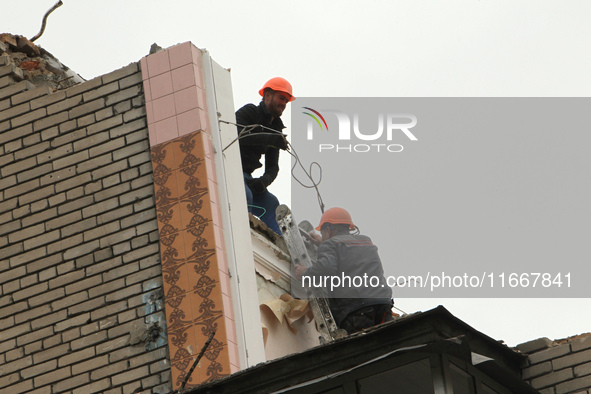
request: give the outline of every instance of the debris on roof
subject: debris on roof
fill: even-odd
[[[289,256],[289,251],[286,244],[284,239],[279,235],[272,230],[263,222],[255,216],[249,212],[249,220],[251,229],[262,235],[278,247]]]
[[[26,80],[37,86],[48,86],[54,91],[65,89],[85,81],[81,76],[71,70],[52,55],[41,47],[36,45],[26,38],[27,37],[6,33],[0,34],[0,66],[5,67],[13,66],[15,69],[11,75],[14,81]]]
[[[591,337],[591,332],[585,333],[568,337],[563,339],[551,340],[545,337],[533,340],[520,344],[515,347],[515,350],[525,354],[532,354],[540,351],[558,346],[575,341],[584,340],[587,338]]]
[[[584,339],[588,337],[591,337],[591,332],[587,332],[589,333],[585,333],[568,337],[563,339],[558,339],[554,341],[555,345],[560,345],[562,344],[571,342]]]

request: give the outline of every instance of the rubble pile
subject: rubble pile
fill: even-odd
[[[54,91],[64,89],[85,81],[81,76],[74,72],[64,65],[52,55],[41,47],[37,46],[25,37],[2,32],[0,35],[0,66],[5,67],[13,65],[15,69],[11,76],[15,81],[24,80],[29,81],[36,86],[48,86]]]

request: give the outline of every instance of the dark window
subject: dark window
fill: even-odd
[[[450,375],[454,394],[474,394],[477,392],[475,391],[474,378],[470,374],[458,367],[452,363],[450,363]]]
[[[421,360],[398,367],[361,379],[357,380],[358,390],[359,394],[373,394],[386,392],[398,394],[434,394],[433,382],[431,374],[430,360],[426,358]]]

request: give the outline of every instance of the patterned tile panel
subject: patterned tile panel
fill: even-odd
[[[210,333],[216,330],[216,336],[185,387],[195,386],[202,382],[219,378],[237,370],[238,353],[233,315],[230,298],[221,217],[215,172],[214,151],[209,128],[203,80],[201,52],[188,42],[148,57],[141,63],[148,71],[143,75],[144,87],[148,89],[149,125],[158,226],[161,245],[161,259],[173,387],[179,388]],[[228,333],[232,338],[232,342],[228,342]],[[219,281],[222,274],[224,282]]]

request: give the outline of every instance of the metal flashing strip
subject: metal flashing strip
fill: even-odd
[[[284,389],[277,391],[275,391],[271,394],[285,393],[299,388],[306,387],[324,380],[332,379],[363,367],[389,357],[394,354],[399,353],[403,353],[412,351],[420,349],[424,349],[426,347],[430,344],[423,344],[421,345],[411,346],[398,349],[395,350],[374,358],[363,363],[347,369],[340,371],[318,378]]]
[[[252,259],[252,248],[246,206],[246,201],[239,156],[238,145],[222,153],[222,147],[235,136],[235,127],[219,125],[218,118],[234,119],[233,98],[229,71],[223,68],[212,59],[208,51],[203,50],[203,68],[205,79],[209,121],[215,152],[215,160],[220,198],[225,242],[233,305],[239,353],[240,368],[243,369],[266,361],[256,293],[256,276]]]

